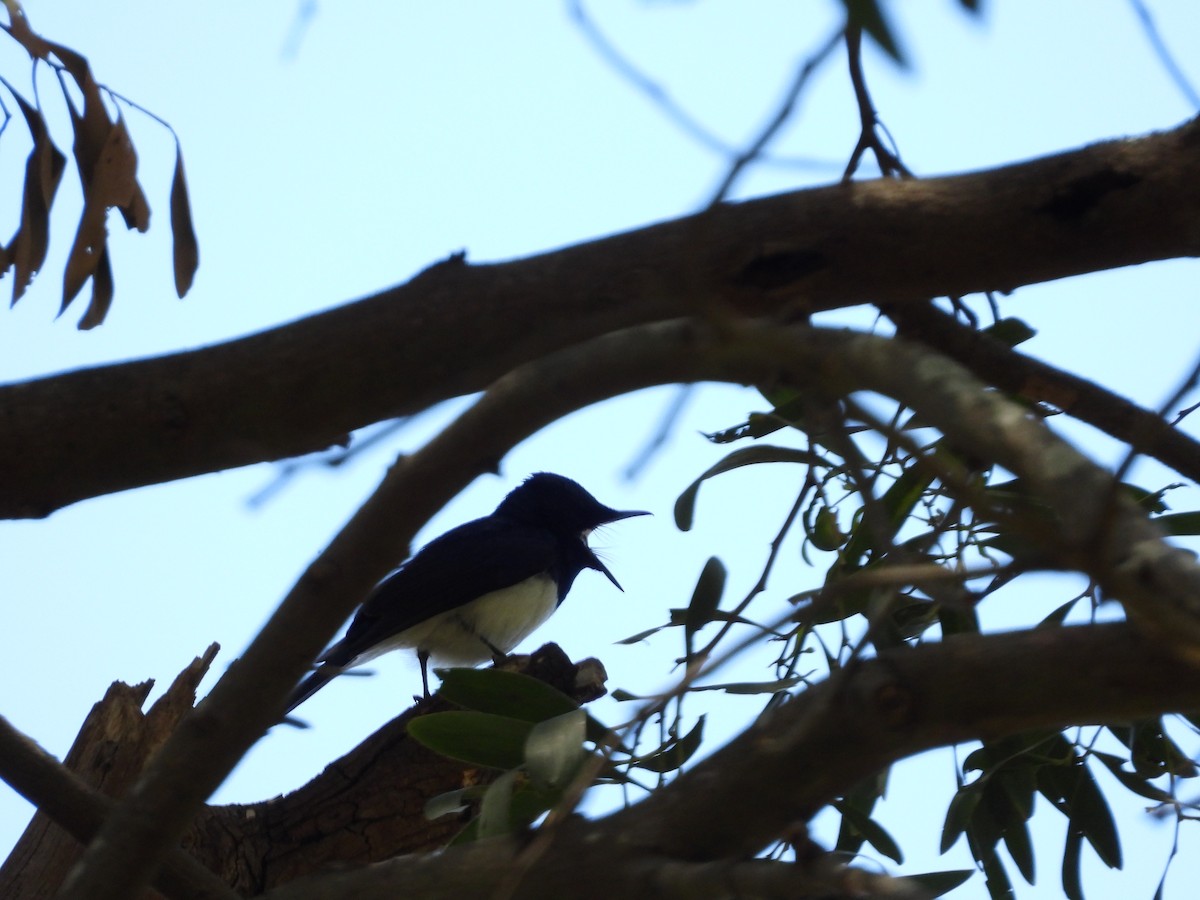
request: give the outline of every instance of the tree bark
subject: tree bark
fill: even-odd
[[[862,895],[865,878],[877,896],[909,896],[902,887],[833,865],[818,854],[805,866],[744,868],[743,859],[797,827],[858,781],[905,757],[932,747],[1075,724],[1130,721],[1171,711],[1200,711],[1200,667],[1173,657],[1128,625],[1116,624],[994,635],[953,636],[941,643],[888,651],[804,692],[670,784],[633,806],[592,822],[572,817],[539,832],[531,843],[505,838],[430,855],[464,824],[461,818],[424,819],[425,800],[465,784],[487,782],[492,774],[435,756],[406,737],[410,718],[446,707],[435,697],[390,722],[308,784],[285,796],[253,804],[206,808],[197,816],[182,845],[242,896],[268,892],[274,900],[351,896],[365,898],[401,895],[458,899],[511,881],[515,898],[661,897],[664,890],[706,882],[756,884],[766,896],[795,896],[803,889],[825,896]],[[139,711],[149,686],[115,685],[89,718],[68,760],[102,783],[103,790],[119,793],[163,735],[188,710],[178,702],[199,670],[193,664],[146,716]],[[5,898],[51,897],[76,852],[71,839],[40,812],[0,873]],[[520,669],[565,691],[574,690],[578,669],[552,644],[520,664]],[[160,882],[168,897],[199,896],[193,883]]]
[[[180,843],[193,866],[178,862],[184,853],[176,851],[156,884],[162,892],[146,891],[144,897],[224,899],[251,895],[340,864],[362,864],[442,847],[464,826],[466,818],[447,816],[431,821],[425,815],[425,802],[442,793],[491,781],[495,773],[438,756],[407,736],[407,724],[415,717],[449,709],[450,705],[435,695],[392,720],[310,782],[289,794],[257,803],[204,807]],[[138,778],[147,760],[194,707],[195,689],[215,655],[216,645],[184,671],[147,713],[141,709],[154,682],[131,686],[115,682],[88,716],[63,765],[107,797],[120,798]],[[29,799],[42,806],[0,870],[0,895],[9,900],[47,900],[55,895],[109,808],[89,803],[89,798],[44,783],[26,786]],[[594,660],[574,665],[556,645],[548,644],[529,657],[514,656],[507,666],[543,681],[580,702],[592,701],[605,692]],[[20,785],[24,783],[7,768],[1,774]],[[213,882],[232,891],[218,896]]]
[[[867,303],[897,305],[982,291],[1008,291],[1023,285],[1155,260],[1200,255],[1200,119],[1171,131],[1108,143],[984,172],[923,180],[850,182],[750,201],[517,261],[475,266],[456,256],[376,296],[261,333],[201,350],[73,372],[0,388],[0,424],[8,438],[0,448],[0,517],[38,517],[87,497],[318,450],[345,441],[353,429],[484,387],[514,366],[618,328],[678,317],[803,316],[815,311]]]
[[[859,663],[790,700],[666,787],[627,808],[595,821],[571,817],[528,838],[500,839],[454,848],[436,856],[400,857],[379,865],[323,874],[268,892],[270,900],[352,897],[361,900],[411,895],[433,900],[489,895],[503,885],[518,900],[661,898],[680,880],[693,885],[701,872],[730,892],[735,865],[779,837],[803,835],[803,822],[855,784],[900,759],[926,749],[974,739],[993,739],[1029,730],[1089,723],[1125,722],[1171,710],[1200,709],[1200,667],[1171,657],[1126,624],[1053,628],[1009,634],[953,636],[940,643],[891,650]],[[847,873],[827,871],[821,896],[842,896],[837,879]],[[779,890],[762,896],[797,896]],[[811,866],[788,867],[811,875]]]
[[[282,708],[284,696],[351,610],[428,513],[444,502],[448,485],[468,482],[482,459],[496,458],[525,435],[606,388],[596,382],[617,358],[616,381],[671,374],[689,380],[714,376],[756,383],[800,384],[833,397],[868,389],[898,399],[965,453],[1000,465],[1022,480],[1023,492],[1053,518],[1025,523],[1054,564],[1087,572],[1112,597],[1120,599],[1145,633],[1155,635],[1165,653],[1200,656],[1200,570],[1191,556],[1166,544],[1142,511],[1113,487],[1111,478],[1019,405],[988,389],[954,363],[929,350],[891,338],[749,320],[714,329],[691,322],[660,323],[604,337],[524,367],[500,380],[481,400],[420,451],[403,458],[325,552],[310,567],[246,652],[228,670],[195,714],[188,717],[148,767],[138,787],[109,818],[102,833],[107,843],[80,864],[90,869],[87,884],[122,888],[148,878],[156,860],[188,826],[195,812]],[[935,476],[986,511],[995,512],[951,471],[936,467]]]
[[[195,691],[219,648],[215,644],[180,673],[147,714],[141,710],[154,681],[131,686],[116,681],[92,709],[61,766],[30,741],[16,742],[17,734],[4,723],[3,777],[39,809],[0,870],[0,895],[11,900],[38,900],[53,897],[82,852],[82,846],[95,835],[112,805],[104,800],[122,796],[139,776],[145,764],[195,703]],[[177,854],[168,859],[156,883],[170,897],[197,900],[229,900],[230,893],[195,861]],[[146,897],[161,896],[148,890]]]

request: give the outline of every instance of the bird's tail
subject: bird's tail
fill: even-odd
[[[312,671],[293,691],[288,700],[284,713],[287,717],[293,710],[322,688],[334,677],[342,671],[339,667],[323,664]]]

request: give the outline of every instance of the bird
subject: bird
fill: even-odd
[[[617,511],[601,503],[576,482],[556,473],[538,472],[528,477],[502,500],[493,513],[458,526],[436,538],[379,582],[358,608],[344,636],[318,656],[313,669],[288,698],[284,717],[338,675],[394,649],[415,649],[420,663],[424,696],[429,698],[428,667],[430,660],[449,666],[473,666],[490,659],[498,662],[552,614],[563,601],[582,569],[592,569],[602,573],[621,591],[621,585],[586,542],[595,527],[650,513],[641,510]]]

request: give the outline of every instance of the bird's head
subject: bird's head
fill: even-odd
[[[645,511],[618,511],[602,504],[575,481],[554,473],[541,472],[532,475],[508,494],[497,508],[496,513],[524,523],[549,529],[557,533],[577,535],[585,546],[588,534],[597,527],[624,519],[649,514]],[[589,550],[589,566],[603,573],[620,589],[619,583],[598,558]]]

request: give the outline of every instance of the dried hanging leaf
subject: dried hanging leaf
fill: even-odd
[[[63,93],[71,116],[75,138],[73,150],[83,189],[86,195],[93,177],[95,165],[104,148],[114,124],[110,119],[101,97],[99,87],[92,74],[86,58],[72,50],[59,44],[49,43],[52,50],[75,81],[83,97],[83,112],[79,113],[70,94],[64,89]]]
[[[94,273],[105,250],[106,235],[105,224],[105,208],[86,201],[80,220],[75,239],[69,255],[64,275],[63,294],[59,314],[63,313],[86,282]]]
[[[135,229],[144,234],[149,229],[151,211],[143,190],[139,183],[134,182],[132,196],[127,204],[119,208],[128,229]]]
[[[110,129],[105,144],[97,161],[92,188],[97,199],[109,207],[129,208],[138,190],[136,175],[137,156],[123,118],[119,117]]]
[[[85,195],[83,212],[79,217],[79,229],[67,259],[66,271],[62,281],[62,306],[60,311],[65,310],[106,255],[108,209],[112,206],[124,207],[130,204],[137,186],[136,170],[138,162],[124,119],[118,119],[109,127],[108,136],[96,158],[88,191]]]
[[[15,7],[5,4],[8,8],[10,19],[9,25],[0,27],[22,46],[33,59],[45,59],[53,47],[50,43],[32,31],[23,10],[19,5]]]
[[[94,162],[91,182],[85,195],[85,203],[76,237],[66,264],[61,311],[65,310],[97,268],[105,251],[107,210],[113,206],[122,207],[130,203],[136,184],[135,172],[136,158],[124,121],[119,119],[109,129],[107,138]]]
[[[150,206],[136,175],[137,155],[126,126],[118,110],[115,123],[103,101],[104,88],[96,81],[86,57],[66,46],[47,40],[33,32],[19,5],[10,10],[10,23],[0,25],[35,60],[45,60],[70,77],[80,94],[75,94],[62,87],[74,134],[73,153],[82,186],[84,205],[76,236],[65,266],[61,314],[89,279],[93,279],[91,300],[79,327],[90,328],[101,323],[110,308],[114,292],[111,260],[107,249],[106,212],[116,206],[128,227],[145,233],[150,223]],[[29,125],[33,149],[27,162],[20,226],[7,247],[0,245],[0,275],[14,267],[13,304],[20,298],[43,263],[47,254],[49,213],[67,161],[49,137],[41,112],[13,93]],[[181,297],[190,289],[198,263],[198,249],[179,147],[170,198],[176,290]],[[82,109],[76,101],[82,95]]]
[[[77,326],[79,330],[88,330],[102,323],[110,308],[114,292],[114,283],[109,255],[106,248],[102,252],[92,279],[92,294],[87,310]]]
[[[170,218],[173,235],[173,256],[175,284],[178,296],[182,298],[191,287],[195,273],[198,267],[198,246],[193,224],[181,152],[177,146],[177,156],[170,196]]]
[[[124,143],[128,159],[128,195],[115,203],[121,213],[127,227],[143,233],[148,230],[150,222],[150,208],[142,188],[137,180],[137,156],[135,147],[123,116],[119,115],[113,127],[114,131],[118,131]]]
[[[40,175],[42,191],[42,203],[48,211],[51,207],[67,163],[67,158],[47,136],[40,147],[39,157]]]
[[[4,268],[10,263],[15,266],[12,305],[18,301],[44,262],[48,247],[49,231],[49,212],[67,160],[50,139],[45,122],[40,112],[18,95],[13,94],[27,122],[34,146],[27,160],[20,225],[9,247],[8,259]]]

